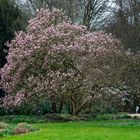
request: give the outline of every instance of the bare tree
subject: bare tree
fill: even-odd
[[[81,6],[82,6],[83,13],[82,24],[86,26],[87,26],[88,29],[91,29],[100,27],[106,19],[107,17],[107,12],[109,12],[109,6],[108,8],[110,0],[84,0]]]
[[[62,9],[65,13],[72,21],[72,22],[84,25],[90,30],[92,29],[96,29],[104,25],[105,21],[106,20],[109,13],[109,4],[111,3],[110,0],[26,0],[23,7],[28,11],[28,13],[36,14],[39,9],[43,8],[47,9],[46,8],[52,9],[54,7],[60,9]]]
[[[73,22],[77,21],[77,17],[80,10],[79,9],[79,0],[26,0],[26,2],[24,3],[22,3],[22,8],[27,11],[29,15],[36,15],[37,11],[42,8],[47,9],[57,8],[58,9],[62,9],[65,13]],[[21,0],[20,3],[22,2]]]

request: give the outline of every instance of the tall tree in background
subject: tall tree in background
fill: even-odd
[[[119,38],[120,38],[122,42],[128,50],[128,48],[135,52],[140,50],[140,1],[138,0],[116,0],[115,3],[115,7],[113,13],[112,19],[110,19],[108,27],[106,28],[108,32],[111,32]]]
[[[14,1],[6,0],[0,0],[0,68],[3,67],[6,61],[5,57],[7,53],[6,54],[7,47],[3,44],[6,43],[8,41],[9,41],[13,38],[14,34],[14,32],[19,30],[23,28],[24,27],[23,18],[22,14],[18,7],[12,2]]]
[[[131,56],[129,60],[128,65],[124,71],[124,76],[123,78],[125,85],[127,88],[128,100],[129,98],[126,108],[128,108],[132,111],[134,112],[136,106],[139,105],[140,101],[140,56],[140,52],[139,54],[140,48],[140,0],[115,0],[114,3],[114,9],[112,17],[110,19],[109,23],[106,28],[106,31],[111,32],[120,39],[123,44],[128,51],[128,54]]]
[[[95,29],[100,27],[104,24],[107,17],[107,12],[109,12],[109,9],[108,8],[110,0],[80,0],[83,1],[82,6],[81,4],[82,8],[82,12],[83,10],[82,14],[83,12],[82,23],[83,25],[87,26],[88,29]]]
[[[65,14],[74,21],[78,19],[76,19],[78,12],[79,14],[80,1],[78,0],[27,0],[24,2],[21,0],[17,1],[19,2],[15,2],[23,8],[21,9],[24,9],[28,14],[30,16],[36,15],[39,9],[40,10],[41,8],[46,9],[50,9],[54,8],[61,9],[66,12],[65,13]]]

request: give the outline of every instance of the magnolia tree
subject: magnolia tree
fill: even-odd
[[[41,9],[38,13],[36,17],[30,20],[26,32],[21,31],[16,34],[16,38],[6,45],[9,47],[9,54],[7,57],[7,64],[2,68],[0,72],[1,76],[1,86],[8,94],[4,101],[4,105],[8,107],[16,106],[20,106],[24,102],[30,101],[34,104],[40,100],[49,100],[52,106],[53,111],[59,113],[61,112],[63,105],[69,105],[70,113],[75,114],[79,114],[82,110],[84,108],[94,101],[102,96],[102,92],[106,90],[106,94],[104,96],[110,95],[115,96],[122,98],[121,94],[115,94],[112,92],[107,92],[111,86],[111,88],[119,83],[119,79],[117,75],[121,73],[120,67],[122,66],[122,61],[120,61],[123,55],[122,49],[119,41],[115,39],[110,35],[103,32],[95,32],[91,33],[83,26],[76,25],[71,23],[68,19],[60,10],[54,9],[51,11]]]

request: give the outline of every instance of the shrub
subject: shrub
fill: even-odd
[[[83,121],[84,120],[85,121],[90,119],[86,116],[80,115],[82,116],[77,116],[66,114],[47,114],[46,117],[46,122],[66,122],[73,121],[71,122],[79,121]]]
[[[45,116],[36,116],[28,115],[30,116],[22,115],[7,115],[3,116],[0,116],[0,120],[5,121],[3,122],[12,123],[10,122],[15,123],[19,123],[23,122],[30,123],[41,123],[45,122]]]

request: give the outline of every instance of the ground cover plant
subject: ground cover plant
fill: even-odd
[[[37,129],[26,123],[19,123],[15,125],[16,124],[8,124],[4,122],[0,122],[0,137],[8,136],[13,135],[18,135],[31,132],[38,130],[39,129]]]

